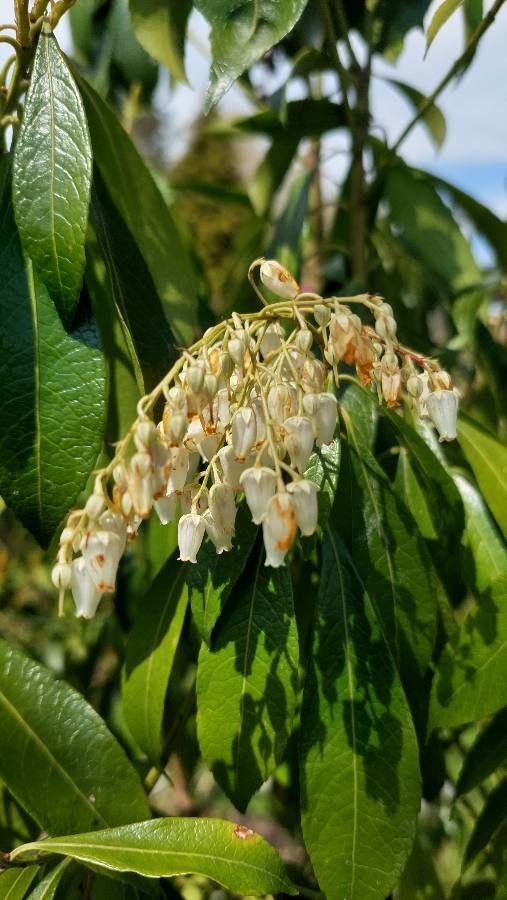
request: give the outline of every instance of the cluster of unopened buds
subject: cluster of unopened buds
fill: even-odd
[[[179,560],[195,564],[205,534],[219,553],[232,550],[238,497],[243,494],[254,523],[262,526],[267,566],[282,566],[298,532],[309,537],[318,527],[317,486],[305,474],[313,451],[333,441],[339,412],[335,388],[343,374],[343,365],[355,368],[357,378],[391,408],[399,404],[403,392],[418,416],[430,418],[443,441],[455,439],[458,399],[449,376],[432,360],[420,357],[398,344],[392,308],[379,297],[325,298],[301,290],[291,274],[275,260],[255,260],[248,275],[264,306],[252,315],[236,315],[208,330],[200,341],[182,355],[161,383],[139,403],[137,420],[117,446],[111,463],[97,473],[94,488],[83,509],[71,511],[62,533],[52,577],[62,600],[67,589],[72,591],[78,616],[92,617],[103,594],[114,591],[118,566],[128,539],[134,538],[140,525],[154,510],[163,524],[178,521]],[[253,277],[258,267],[262,284],[282,301],[267,304]],[[373,315],[373,324],[365,324],[350,308],[353,303]],[[155,423],[152,410],[162,398],[164,403],[160,421]]]

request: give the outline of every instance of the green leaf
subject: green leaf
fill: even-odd
[[[442,27],[445,23],[459,7],[463,4],[464,0],[444,0],[434,13],[426,32],[426,52]]]
[[[23,900],[38,871],[38,866],[34,865],[23,869],[15,869],[0,871],[0,900]]]
[[[488,796],[484,806],[476,822],[465,851],[464,860],[464,866],[468,865],[487,845],[499,827],[504,823],[507,818],[507,779],[505,779],[494,788]]]
[[[505,706],[504,684],[507,677],[507,575],[503,575],[491,583],[487,591],[478,598],[477,605],[468,615],[461,627],[446,646],[440,658],[433,683],[429,716],[429,727],[449,727],[482,720]]]
[[[83,321],[70,335],[66,332],[46,288],[23,258],[6,186],[0,209],[0,266],[2,273],[0,288],[0,377],[3,387],[0,397],[0,415],[2,422],[0,441],[0,488],[5,501],[41,542],[48,541],[58,524],[76,500],[99,456],[104,430],[106,378],[103,356],[97,345],[96,327],[94,321]]]
[[[302,238],[305,223],[309,214],[310,192],[313,181],[312,171],[303,173],[295,179],[291,186],[287,202],[278,219],[275,226],[273,236],[267,251],[268,256],[277,259],[299,278],[301,264]]]
[[[24,108],[23,120],[15,147],[13,171],[13,194],[16,219],[24,248],[32,259],[35,269],[48,289],[64,322],[70,324],[78,301],[85,263],[84,247],[90,190],[92,161],[89,133],[82,101],[71,73],[53,35],[42,32],[39,39]]]
[[[186,567],[186,579],[189,590],[192,614],[200,636],[209,645],[214,627],[244,568],[252,550],[258,530],[252,522],[250,513],[246,503],[240,503],[237,512],[235,533],[232,553],[217,554],[214,546],[211,541],[205,540],[198,555],[197,563]]]
[[[216,819],[180,818],[175,817],[161,819],[74,836],[48,839],[24,845],[11,853],[12,860],[29,859],[49,853],[62,854],[82,862],[121,872],[135,872],[146,877],[169,877],[174,875],[191,873],[210,878],[238,894],[257,896],[282,892],[292,894],[296,893],[275,850],[257,834],[232,823]]]
[[[397,895],[397,900],[445,900],[445,896],[433,862],[431,852],[421,845],[421,841],[416,838],[415,843],[402,876]]]
[[[443,113],[434,102],[425,112],[421,120],[425,125],[436,146],[439,147],[444,143],[446,135],[446,122]],[[411,104],[416,113],[426,101],[427,97],[414,87],[396,79],[390,78],[384,78],[382,79],[399,90]]]
[[[271,206],[274,196],[288,172],[300,142],[300,138],[293,136],[289,133],[274,139],[267,153],[259,165],[251,182],[248,191],[252,206],[256,214],[261,217],[267,214]]]
[[[84,79],[78,78],[78,85],[82,95],[88,120],[95,162],[115,206],[136,242],[154,281],[172,329],[178,341],[189,343],[196,327],[197,305],[195,277],[189,257],[184,247],[172,215],[143,160],[113,112]]]
[[[334,501],[338,482],[341,454],[340,437],[336,437],[330,445],[324,445],[313,453],[303,476],[316,484],[318,489],[319,519],[320,528],[324,528],[327,523]]]
[[[438,538],[425,495],[418,480],[406,448],[400,448],[399,459],[396,474],[395,487],[416,520],[419,530],[425,539],[434,540]]]
[[[278,142],[283,144],[284,140],[299,141],[304,137],[318,137],[330,131],[344,127],[347,122],[343,105],[324,99],[306,99],[291,101],[285,105],[283,118],[275,109],[267,107],[250,115],[223,121],[219,120],[210,127],[211,133],[231,137],[238,133],[266,135],[273,138],[278,138]]]
[[[69,859],[64,859],[49,871],[30,894],[27,900],[53,900],[54,897],[59,887],[60,883],[71,863]]]
[[[100,717],[78,693],[64,683],[56,680],[48,670],[32,661],[21,652],[0,641],[0,776],[7,782],[12,793],[42,828],[52,833],[135,821],[148,815],[148,805],[136,772]]]
[[[368,596],[351,567],[333,521],[328,528],[323,544],[323,561],[312,651],[304,691],[301,727],[302,828],[305,842],[321,888],[330,900],[383,900],[397,882],[412,844],[420,798],[417,743],[410,715],[394,662]],[[340,505],[335,504],[332,517],[339,518]]]
[[[354,382],[350,382],[339,399],[340,408],[346,412],[353,421],[356,440],[368,450],[372,450],[375,440],[377,427],[379,408],[371,392]]]
[[[122,704],[126,722],[132,736],[151,761],[159,764],[162,747],[162,724],[166,691],[182,629],[188,602],[188,595],[184,579],[185,567],[173,555],[164,566],[148,590],[140,604],[138,616],[131,631],[127,646],[122,688]]]
[[[198,737],[204,759],[219,783],[237,807],[244,810],[253,794],[275,769],[281,759],[292,727],[298,682],[298,646],[290,577],[285,569],[271,569],[263,566],[264,554],[260,552],[251,571],[247,571],[235,591],[234,603],[227,607],[215,629],[211,649],[203,644],[199,659],[197,682],[198,711],[197,716]]]
[[[464,541],[469,550],[473,560],[473,584],[479,592],[485,591],[489,584],[507,570],[507,548],[498,533],[485,505],[481,495],[466,478],[461,475],[454,475],[454,481],[460,492],[465,511],[465,524]]]
[[[471,419],[461,415],[458,425],[458,437],[460,445],[472,469],[486,501],[504,535],[507,536],[507,448]]]
[[[232,4],[227,0],[196,0],[195,7],[205,16],[212,28],[211,35],[212,65],[206,107],[207,112],[218,101],[240,75],[290,32],[301,16],[307,4],[306,0],[237,0]]]
[[[187,22],[192,6],[191,0],[181,0],[177,3],[171,3],[166,0],[129,0],[132,23],[136,36],[140,43],[151,56],[167,68],[173,77],[182,81],[186,81],[184,62],[185,39]]]
[[[459,796],[472,790],[492,774],[507,760],[507,707],[498,712],[479,734],[475,741],[467,752],[456,786],[456,794]]]

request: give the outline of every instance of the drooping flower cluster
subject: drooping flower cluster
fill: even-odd
[[[254,523],[262,526],[267,566],[282,566],[299,530],[304,537],[314,533],[318,525],[317,487],[305,474],[312,452],[333,440],[339,410],[335,393],[343,364],[354,367],[361,383],[372,388],[389,407],[399,404],[403,390],[419,416],[429,416],[444,441],[456,437],[457,395],[448,376],[434,361],[421,358],[396,343],[396,324],[391,307],[379,297],[325,298],[302,291],[288,271],[275,261],[256,260],[248,274],[257,293],[265,301],[253,280],[253,270],[259,265],[261,282],[274,294],[284,299],[248,316],[233,315],[231,319],[209,330],[176,364],[157,388],[139,402],[138,416],[107,467],[97,473],[94,490],[83,509],[71,512],[63,530],[52,578],[62,597],[70,587],[78,616],[91,617],[103,594],[114,591],[118,566],[129,537],[134,538],[142,521],[155,511],[162,523],[178,522],[179,559],[195,564],[205,534],[219,553],[232,549],[238,496],[244,495]],[[358,304],[373,315],[374,324],[365,324],[349,305]],[[157,401],[164,397],[162,419],[156,424],[150,414]]]

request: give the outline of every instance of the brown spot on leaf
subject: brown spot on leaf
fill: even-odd
[[[234,834],[238,839],[245,840],[251,838],[255,835],[255,832],[251,829],[243,825],[238,824],[234,828]]]

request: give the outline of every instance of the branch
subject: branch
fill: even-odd
[[[459,71],[469,55],[474,49],[483,35],[493,22],[498,12],[506,0],[497,0],[494,4],[471,36],[463,52],[460,56],[454,63],[432,93],[426,98],[413,118],[408,124],[400,135],[391,149],[393,153],[397,152],[400,146],[416,124],[421,120],[440,94]]]

